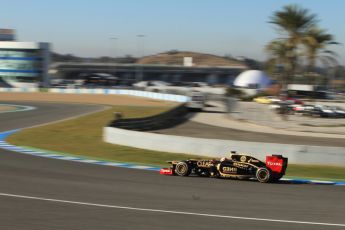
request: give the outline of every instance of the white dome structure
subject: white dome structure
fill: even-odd
[[[262,89],[266,88],[271,85],[271,80],[263,71],[255,70],[247,70],[238,75],[235,80],[233,84],[236,87],[246,88],[255,89]]]

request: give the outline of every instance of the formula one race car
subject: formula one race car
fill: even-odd
[[[240,179],[256,179],[260,182],[265,183],[278,181],[285,173],[287,167],[288,159],[283,157],[282,155],[276,155],[266,156],[266,161],[265,163],[251,156],[232,152],[230,158],[222,158],[219,160],[212,159],[208,160],[197,160],[191,159],[183,161],[174,161],[168,162],[173,165],[169,168],[163,168],[160,170],[160,174],[167,175],[171,175],[186,176],[193,175],[209,177]]]

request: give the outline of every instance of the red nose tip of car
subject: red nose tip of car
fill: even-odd
[[[160,174],[163,175],[173,175],[173,169],[171,168],[163,168],[161,169],[160,170]]]

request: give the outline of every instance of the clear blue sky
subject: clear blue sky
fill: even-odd
[[[65,54],[70,53],[86,57],[93,57],[105,55],[118,56],[128,54],[136,56],[141,54],[139,47],[143,47],[143,53],[147,55],[174,49],[194,51],[223,55],[228,54],[235,56],[245,56],[262,60],[266,59],[263,48],[269,41],[278,36],[272,25],[267,22],[274,11],[279,10],[285,5],[296,3],[318,15],[322,27],[335,36],[336,40],[344,44],[333,49],[340,55],[339,62],[345,65],[345,31],[344,27],[345,17],[344,11],[345,7],[345,0],[302,0],[298,1],[280,0],[0,0],[1,7],[0,22],[0,28],[16,28],[19,41],[45,41],[53,43],[54,51]],[[147,36],[139,42],[136,35],[143,34]],[[115,36],[118,40],[110,40]]]

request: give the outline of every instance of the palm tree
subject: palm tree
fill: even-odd
[[[301,7],[297,5],[287,5],[280,11],[276,11],[271,17],[269,23],[276,25],[278,29],[283,35],[283,40],[285,40],[287,52],[286,53],[287,62],[289,63],[289,69],[286,69],[288,75],[294,75],[296,70],[298,54],[297,52],[306,32],[316,24],[316,14],[310,14],[308,10]]]
[[[321,61],[324,65],[328,66],[337,64],[336,53],[332,51],[327,49],[327,46],[337,44],[341,44],[334,40],[334,37],[325,30],[315,27],[308,30],[303,40],[303,43],[305,47],[306,52],[306,57],[308,61],[308,70],[311,74],[314,70],[317,60]],[[315,78],[314,81],[315,83]]]
[[[265,49],[266,51],[269,55],[269,59],[267,63],[268,63],[269,67],[273,68],[273,72],[275,72],[277,66],[281,68],[278,68],[283,70],[283,73],[279,69],[278,71],[278,72],[280,76],[280,82],[282,83],[283,87],[284,88],[285,88],[288,80],[287,77],[286,70],[290,68],[288,58],[289,48],[287,44],[286,40],[279,39],[275,40],[274,40],[267,45]]]

